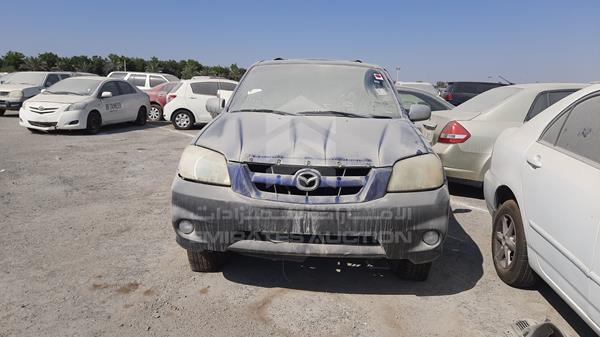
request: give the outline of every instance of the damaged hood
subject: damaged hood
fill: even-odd
[[[203,129],[195,144],[223,153],[229,161],[240,162],[251,162],[290,165],[331,166],[366,166],[379,167],[392,166],[397,160],[431,151],[408,119],[350,118],[327,116],[290,116],[265,113],[245,112],[241,113],[224,113]]]

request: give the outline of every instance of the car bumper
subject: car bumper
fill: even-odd
[[[60,130],[69,130],[86,129],[86,119],[85,112],[80,110],[66,111],[61,111],[45,114],[38,114],[30,111],[22,107],[19,111],[19,124],[24,127],[43,131]]]
[[[460,144],[454,144],[436,143],[433,147],[434,150],[442,160],[446,175],[450,180],[467,181],[482,183],[484,174],[487,169],[487,164],[490,158],[490,153],[485,153],[471,152],[463,151]]]
[[[172,224],[176,233],[177,242],[185,249],[192,250],[234,251],[246,254],[280,258],[318,256],[342,257],[408,259],[415,263],[423,263],[433,261],[441,255],[443,242],[447,232],[450,211],[448,190],[446,185],[436,190],[405,193],[389,193],[378,199],[362,203],[340,204],[296,204],[250,198],[233,192],[231,188],[190,182],[176,177],[172,186]],[[434,245],[423,242],[423,233],[433,230],[438,233],[439,239]],[[194,230],[189,235],[182,232],[178,226],[182,220],[192,221]],[[360,243],[357,238],[371,238],[370,244]],[[331,238],[338,238],[338,242],[331,242]]]
[[[499,186],[497,177],[496,177],[491,170],[488,170],[484,177],[484,183],[483,187],[485,199],[488,210],[493,218],[497,210],[496,196],[496,192]]]
[[[0,109],[9,110],[19,110],[22,106],[23,102],[24,101],[19,99],[17,100],[12,100],[2,97],[4,98],[0,98]]]

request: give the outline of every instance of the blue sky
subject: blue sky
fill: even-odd
[[[300,57],[357,59],[385,66],[395,78],[395,66],[401,66],[400,80],[498,80],[497,75],[502,75],[515,82],[574,81],[600,80],[600,1],[476,1],[324,1],[175,1],[22,1],[3,2],[0,21],[4,30],[0,43],[0,53],[15,49],[29,55],[49,50],[60,55],[124,54],[130,56],[180,59],[193,58],[205,64],[239,65],[248,66],[258,60],[279,57],[291,58]]]

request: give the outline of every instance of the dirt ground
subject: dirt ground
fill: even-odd
[[[510,324],[519,319],[552,320],[571,336],[595,336],[554,292],[544,285],[534,290],[516,290],[505,285],[497,278],[490,259],[491,220],[479,191],[451,185],[454,216],[443,257],[434,264],[429,280],[423,283],[400,282],[381,262],[368,267],[363,261],[312,259],[304,263],[278,262],[238,256],[219,273],[201,274],[189,271],[185,251],[176,244],[170,222],[170,187],[181,151],[198,131],[178,132],[166,123],[149,124],[144,127],[121,125],[108,128],[93,136],[76,133],[33,134],[18,126],[16,114],[0,117],[0,330],[0,336],[226,336],[504,336]]]

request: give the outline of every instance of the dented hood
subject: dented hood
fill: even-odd
[[[408,119],[349,118],[328,116],[292,116],[263,113],[244,112],[242,113],[223,113],[203,130],[196,141],[196,145],[219,151],[225,155],[229,161],[267,163],[290,165],[333,166],[370,166],[377,167],[392,166],[397,160],[431,151]]]

